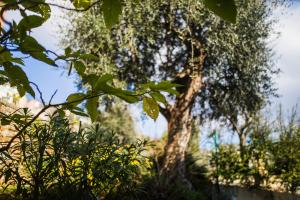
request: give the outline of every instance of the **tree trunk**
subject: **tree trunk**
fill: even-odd
[[[165,147],[165,153],[163,162],[162,166],[160,170],[160,175],[165,175],[168,181],[178,180],[189,185],[190,185],[184,176],[186,175],[185,168],[185,156],[191,134],[192,126],[192,116],[191,112],[195,97],[201,88],[202,84],[202,78],[200,74],[195,75],[197,76],[191,77],[189,76],[184,78],[188,82],[185,82],[185,86],[180,96],[176,98],[175,104],[170,108],[167,116],[168,126],[168,139],[167,144]]]
[[[241,133],[240,135],[239,133],[239,142],[240,154],[242,161],[245,161],[245,153],[246,139],[245,134]]]

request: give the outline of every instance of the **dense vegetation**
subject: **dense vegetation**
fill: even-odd
[[[295,108],[287,119],[283,118],[283,114],[281,108],[276,120],[272,121],[262,117],[258,117],[249,125],[250,129],[250,133],[247,137],[247,143],[243,148],[243,156],[241,150],[235,145],[229,145],[223,144],[218,147],[217,150],[213,153],[211,163],[214,169],[214,175],[215,179],[223,183],[228,184],[236,183],[258,188],[262,187],[274,189],[283,190],[294,193],[300,188],[299,169],[299,132],[300,134],[299,115]]]
[[[18,93],[13,97],[22,98],[27,94],[34,98],[39,95],[40,108],[37,112],[0,99],[1,142],[0,151],[0,184],[4,199],[180,199],[210,199],[213,184],[237,184],[249,187],[272,189],[272,184],[278,183],[285,191],[296,193],[300,186],[300,125],[295,111],[287,122],[282,114],[273,123],[262,115],[261,111],[276,93],[272,76],[278,73],[273,61],[273,50],[267,43],[276,21],[272,11],[288,2],[284,0],[263,1],[205,0],[174,0],[170,1],[156,0],[66,0],[61,4],[40,0],[5,0],[0,3],[0,85],[15,87]],[[76,73],[78,80],[79,91],[69,95],[65,102],[52,103],[53,95],[47,103],[38,85],[30,81],[23,69],[27,58],[35,59],[52,66],[68,68],[69,74]],[[31,34],[34,29],[43,25],[51,16],[52,6],[68,11],[65,16],[72,26],[62,30],[62,42],[64,50],[62,54],[44,48]],[[127,104],[143,103],[143,111],[155,121],[160,113],[167,119],[168,127],[166,135],[158,140],[150,141],[136,132]],[[216,149],[204,152],[199,149],[200,125],[214,119],[227,126],[239,139],[239,144],[220,144],[214,132]],[[19,14],[19,20],[8,21],[5,14],[12,11]],[[211,166],[207,161],[211,154]]]
[[[278,70],[273,68],[272,57],[272,51],[265,42],[272,32],[273,21],[271,17],[273,11],[278,5],[282,5],[283,1],[236,1],[239,13],[234,24],[221,20],[210,12],[203,3],[197,0],[187,1],[176,0],[172,1],[149,0],[142,3],[129,2],[124,5],[125,15],[120,18],[120,24],[115,26],[110,32],[104,28],[106,23],[102,16],[102,8],[96,6],[82,15],[71,15],[69,20],[72,27],[65,32],[64,42],[74,50],[99,56],[102,65],[97,65],[93,62],[87,63],[86,73],[100,75],[109,72],[119,75],[119,79],[129,84],[146,84],[150,81],[158,82],[167,80],[175,84],[182,85],[177,90],[178,95],[167,95],[168,102],[164,101],[156,107],[168,122],[168,138],[165,149],[165,155],[160,167],[160,173],[166,175],[170,185],[176,178],[186,183],[184,161],[188,143],[191,134],[192,118],[213,119],[219,119],[228,118],[232,121],[236,121],[241,115],[255,112],[262,108],[268,99],[274,95],[273,76]],[[155,92],[150,95],[159,101],[165,98]]]

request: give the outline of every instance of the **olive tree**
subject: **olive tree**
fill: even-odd
[[[163,163],[160,170],[160,174],[168,174],[168,179],[178,178],[185,181],[185,154],[191,133],[193,117],[212,118],[218,119],[230,115],[235,120],[240,113],[254,111],[261,107],[269,96],[274,94],[272,76],[276,71],[273,66],[273,51],[267,44],[267,40],[273,31],[273,25],[275,21],[272,17],[273,9],[284,2],[279,0],[265,1],[260,0],[236,1],[238,15],[235,24],[223,20],[210,12],[202,1],[194,0],[174,0],[170,1],[154,0],[124,2],[119,25],[113,27],[111,31],[106,30],[101,7],[93,7],[89,12],[79,15],[69,15],[70,27],[65,33],[64,43],[76,49],[99,56],[101,63],[101,67],[96,67],[95,63],[90,62],[86,70],[91,74],[102,74],[108,71],[119,75],[121,79],[128,83],[141,84],[154,88],[148,81],[158,82],[167,80],[179,85],[177,91],[167,97],[169,103],[165,102],[163,97],[159,94],[153,93],[152,97],[162,103],[157,104],[150,104],[154,110],[158,109],[168,122],[168,141],[165,147],[165,154]],[[160,84],[159,89],[164,90],[164,84]]]

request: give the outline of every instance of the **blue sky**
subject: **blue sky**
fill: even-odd
[[[279,57],[277,64],[282,71],[280,75],[276,79],[276,85],[281,96],[280,98],[274,100],[273,109],[275,109],[277,105],[281,103],[285,109],[291,109],[300,99],[300,15],[300,1],[296,1],[288,10],[284,15],[280,15],[278,25],[276,26],[276,30],[281,32],[280,38],[269,43],[274,47],[278,58]],[[76,87],[74,83],[74,77],[67,77],[67,71],[53,67],[32,59],[27,59],[25,70],[30,80],[38,84],[46,100],[48,100],[55,90],[58,90],[53,102],[63,102],[69,94],[76,91]],[[42,44],[48,49],[56,51],[61,51],[59,44],[59,40],[60,36],[57,21],[61,22],[62,24],[61,11],[54,8],[51,13],[55,13],[48,22],[47,22],[40,28],[35,30],[33,34],[39,41]],[[136,128],[141,132],[154,137],[159,137],[166,129],[166,121],[160,116],[157,122],[150,120],[141,120],[141,114],[139,106],[131,106],[133,117],[136,122]]]

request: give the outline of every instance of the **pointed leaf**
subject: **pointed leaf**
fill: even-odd
[[[44,23],[45,19],[42,17],[35,15],[32,15],[28,16],[22,19],[18,25],[18,26],[20,29],[25,31],[30,30],[34,28],[39,27]]]
[[[150,93],[150,96],[158,102],[160,102],[164,104],[165,105],[167,105],[167,103],[166,99],[164,95],[158,92],[154,92]]]
[[[97,118],[98,114],[98,103],[99,97],[95,97],[95,98],[88,99],[87,102],[86,107],[89,115],[93,123]]]
[[[83,76],[86,69],[86,68],[83,62],[79,61],[74,61],[73,64],[74,67],[77,72],[80,76]]]
[[[144,97],[143,100],[143,108],[144,112],[153,119],[156,120],[159,114],[159,107],[157,103],[154,99],[148,97]]]
[[[81,93],[72,93],[74,94],[70,94],[67,98],[67,102],[69,103],[73,103],[78,104],[82,102],[86,96],[85,94]]]

